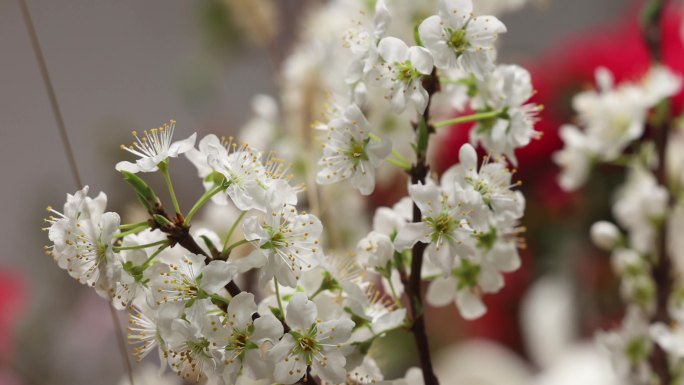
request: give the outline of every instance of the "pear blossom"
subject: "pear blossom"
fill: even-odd
[[[372,81],[376,83],[386,91],[386,99],[390,101],[391,107],[397,113],[403,112],[409,100],[414,105],[417,113],[422,114],[427,106],[428,94],[422,84],[422,78],[432,72],[433,66],[433,60],[429,52],[423,47],[414,46],[409,48],[402,40],[394,37],[385,37],[378,43],[378,51],[383,62],[377,66],[376,70],[370,77]]]
[[[473,16],[473,5],[471,0],[439,0],[439,14],[430,16],[419,25],[419,34],[424,46],[430,51],[434,58],[435,64],[440,69],[459,67],[481,79],[494,69],[494,62],[496,54],[494,44],[499,34],[507,31],[503,23],[493,16]]]
[[[372,193],[375,187],[375,170],[389,154],[391,150],[391,145],[387,139],[376,141],[371,138],[369,124],[362,112],[357,106],[352,104],[346,109],[344,118],[339,119],[329,122],[330,128],[319,164],[323,168],[317,173],[316,181],[320,184],[330,184],[346,179],[351,179],[351,184],[364,195]]]
[[[176,122],[172,119],[170,124],[165,124],[159,128],[154,128],[148,131],[144,131],[142,135],[138,136],[137,131],[132,131],[136,141],[130,146],[121,145],[121,149],[129,152],[138,157],[135,163],[124,161],[117,163],[116,168],[117,171],[125,171],[133,173],[144,172],[153,172],[158,170],[158,165],[169,158],[173,158],[188,151],[194,146],[196,139],[196,133],[185,139],[180,141],[172,142]]]
[[[350,337],[354,322],[348,319],[333,320],[321,322],[317,321],[318,311],[315,304],[307,299],[303,293],[295,293],[287,306],[285,319],[291,330],[272,348],[270,353],[275,365],[274,378],[276,382],[284,384],[292,384],[304,377],[308,366],[324,381],[332,383],[343,383],[346,377],[345,365],[346,360],[340,348]]]
[[[281,284],[295,288],[302,271],[310,270],[318,264],[322,256],[321,248],[319,244],[322,231],[322,224],[318,218],[310,214],[299,214],[295,208],[285,205],[276,209],[270,209],[262,219],[256,216],[248,217],[243,224],[245,239],[253,243],[257,248],[252,254],[253,258],[261,258],[260,282],[264,284],[274,276]]]

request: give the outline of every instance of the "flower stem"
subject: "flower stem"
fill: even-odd
[[[159,241],[146,244],[130,246],[114,246],[113,249],[114,251],[131,250],[138,250],[147,248],[159,245],[168,245],[168,240],[164,239]]]
[[[148,258],[142,265],[143,269],[147,268],[151,265],[154,260],[154,258],[158,255],[170,245],[167,244],[160,247],[152,254]]]
[[[119,226],[119,230],[123,230],[122,231],[131,229],[139,227],[144,225],[148,225],[150,223],[147,221],[143,221],[141,222],[121,225]]]
[[[184,223],[185,225],[189,225],[192,218],[200,208],[204,206],[213,196],[219,192],[223,191],[225,188],[223,184],[218,184],[213,187],[205,192],[193,206],[190,210],[185,218]]]
[[[274,276],[275,295],[276,295],[278,307],[280,312],[283,316],[283,318],[285,314],[281,299],[279,288],[279,285],[277,280]]]
[[[119,233],[114,235],[114,238],[122,238],[129,235],[136,234],[148,228],[149,226],[146,221],[144,224],[126,231]]]
[[[223,248],[222,254],[225,253],[229,242],[237,227],[242,220],[245,216],[247,212],[248,211],[243,211],[236,219],[234,223],[232,225],[227,235],[224,243]]]
[[[161,162],[158,167],[161,171],[163,175],[169,191],[174,208],[177,213],[181,213],[180,207],[176,197],[175,193],[170,176],[169,171],[169,165],[168,160]]]
[[[461,116],[456,118],[446,120],[437,122],[431,124],[435,128],[440,128],[459,124],[495,118],[501,115],[505,110],[494,110],[492,111],[483,112],[470,115]]]
[[[249,242],[248,240],[244,239],[231,244],[228,248],[227,248],[222,251],[221,255],[227,258],[229,256],[233,249],[241,245]]]
[[[658,258],[655,262],[651,273],[657,288],[655,297],[656,307],[655,312],[650,322],[661,322],[667,324],[671,321],[668,309],[668,303],[673,287],[672,262],[667,249],[668,241],[667,220],[660,224],[657,249]],[[662,15],[668,0],[650,0],[642,11],[643,37],[648,47],[653,64],[657,64],[662,61]],[[670,134],[670,123],[665,119],[661,119],[658,124],[651,125],[658,155],[658,167],[654,172],[659,184],[667,189],[667,144]],[[673,381],[673,374],[670,370],[667,353],[656,343],[649,359],[650,363],[654,373],[660,385],[670,385]],[[669,208],[674,204],[672,194],[670,194],[668,204]]]

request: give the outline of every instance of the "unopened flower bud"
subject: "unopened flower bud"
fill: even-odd
[[[601,249],[609,251],[613,249],[621,239],[621,232],[613,223],[606,221],[600,221],[593,224],[590,231],[591,238],[594,244]]]

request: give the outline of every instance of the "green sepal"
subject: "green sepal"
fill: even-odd
[[[156,223],[162,227],[166,227],[173,226],[173,223],[171,222],[165,217],[161,215],[157,214],[153,214],[153,219],[154,219]]]
[[[150,186],[146,182],[136,175],[132,173],[125,171],[120,171],[124,179],[135,191],[141,203],[145,206],[148,211],[152,211],[159,201],[158,197],[156,195]]]

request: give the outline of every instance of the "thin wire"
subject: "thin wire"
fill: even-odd
[[[78,168],[76,163],[74,154],[55,93],[46,63],[26,0],[19,0],[21,10],[24,22],[31,40],[32,47],[38,63],[43,82],[47,92],[50,104],[59,132],[73,179],[79,189],[83,189],[83,185]],[[110,312],[114,326],[117,341],[124,365],[127,371],[129,379],[131,385],[134,385],[133,372],[132,366],[129,358],[123,332],[116,313],[111,301],[108,301]]]
[[[58,127],[60,135],[68,160],[72,175],[79,189],[83,188],[83,184],[77,167],[74,155],[59,106],[46,65],[44,57],[26,0],[19,0],[24,21],[30,37],[31,42],[39,67],[43,82],[47,92],[52,111]]]

